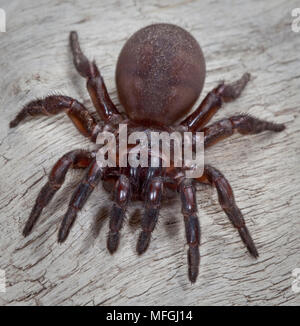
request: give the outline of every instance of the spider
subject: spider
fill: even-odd
[[[116,132],[119,123],[127,123],[128,131],[145,130],[191,132],[204,131],[204,144],[205,148],[237,132],[243,135],[260,133],[267,130],[277,132],[284,130],[284,125],[265,121],[246,114],[241,114],[220,120],[207,126],[208,122],[224,103],[237,99],[250,79],[250,74],[246,73],[239,79],[232,83],[222,82],[209,93],[195,110],[188,115],[202,90],[206,73],[205,60],[200,46],[191,34],[180,27],[170,24],[153,24],[138,31],[126,42],[119,56],[116,71],[116,81],[119,99],[126,112],[120,113],[112,101],[96,63],[89,61],[82,51],[75,31],[70,32],[70,46],[75,67],[79,74],[86,79],[89,94],[98,114],[101,119],[97,119],[82,103],[68,96],[54,95],[32,101],[23,107],[14,120],[10,122],[10,127],[15,127],[28,116],[45,115],[54,115],[64,111],[81,133],[95,143],[97,135],[104,130]],[[220,205],[239,234],[245,246],[253,257],[258,257],[258,252],[247,228],[242,214],[235,201],[231,186],[222,173],[211,165],[205,164],[202,176],[198,178],[187,178],[185,169],[173,166],[169,167],[100,167],[97,163],[95,151],[75,149],[62,156],[51,170],[48,181],[40,191],[23,231],[25,237],[29,235],[43,210],[63,184],[66,174],[70,168],[83,168],[87,171],[72,196],[58,232],[58,243],[65,241],[77,216],[98,183],[102,180],[105,189],[112,192],[113,205],[110,213],[109,232],[107,238],[107,247],[111,255],[117,250],[122,226],[128,204],[134,200],[144,201],[144,211],[141,221],[141,232],[138,238],[136,249],[138,254],[144,253],[149,245],[152,233],[158,220],[159,212],[163,198],[180,194],[188,249],[188,271],[189,279],[193,284],[198,276],[200,257],[199,251],[200,239],[200,229],[197,212],[196,191],[196,182],[209,184],[216,188]]]

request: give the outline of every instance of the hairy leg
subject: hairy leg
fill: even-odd
[[[110,253],[112,254],[117,250],[119,242],[119,232],[122,227],[123,222],[125,218],[125,214],[130,197],[131,193],[131,187],[129,179],[125,175],[121,175],[117,181],[114,188],[113,197],[114,203],[111,211],[109,228],[109,232],[107,240],[107,247]]]
[[[29,116],[49,115],[53,115],[57,114],[61,112],[66,112],[69,117],[72,121],[81,134],[94,140],[99,132],[100,128],[97,124],[94,119],[84,105],[72,98],[67,96],[58,95],[54,95],[41,99],[32,101],[25,106],[10,123],[11,128],[15,127],[24,119]]]
[[[88,198],[100,180],[102,175],[102,169],[97,163],[95,157],[90,164],[90,165],[85,176],[73,194],[70,201],[68,209],[64,217],[59,230],[58,237],[58,242],[61,243],[65,241],[76,218],[79,210],[82,209]]]
[[[73,56],[73,61],[77,71],[78,71],[81,76],[87,79],[87,88],[91,97],[93,103],[98,113],[102,119],[106,122],[110,122],[117,123],[121,121],[122,117],[113,103],[108,93],[103,79],[97,66],[95,62],[90,62],[87,58],[83,53],[79,45],[78,36],[77,32],[73,31],[70,34],[70,45]]]
[[[187,243],[189,247],[188,252],[189,280],[193,283],[196,281],[198,274],[199,270],[200,256],[199,250],[200,240],[200,227],[198,218],[197,213],[197,208],[195,188],[194,187],[191,179],[183,179],[179,186],[180,196],[181,194],[182,210],[182,214],[183,212],[185,226]]]
[[[43,208],[48,204],[53,197],[55,193],[59,190],[63,183],[65,179],[66,174],[69,168],[83,168],[87,167],[90,163],[94,155],[93,153],[83,150],[73,150],[60,158],[53,167],[49,176],[49,180],[44,186],[41,190],[36,200],[36,202],[32,210],[29,218],[26,223],[25,227],[23,231],[23,235],[25,236],[29,235],[33,227],[37,221],[42,212]]]
[[[208,122],[213,116],[221,107],[223,102],[228,102],[233,100],[239,97],[241,93],[250,79],[250,73],[245,73],[240,79],[230,84],[224,84],[224,82],[219,85],[210,92],[207,95],[196,110],[187,117],[181,124],[187,127],[189,131],[197,131],[205,126]]]
[[[246,225],[242,214],[239,208],[237,207],[232,189],[229,183],[222,173],[213,167],[206,164],[204,168],[204,173],[202,177],[197,180],[205,183],[207,182],[212,185],[216,188],[218,195],[219,202],[222,208],[230,220],[233,225],[238,231],[241,238],[248,250],[251,255],[256,258],[259,255],[254,243],[248,230]]]
[[[139,255],[140,254],[144,253],[147,249],[150,243],[152,233],[156,225],[158,219],[163,189],[163,181],[161,176],[155,176],[150,179],[147,186],[145,193],[145,210],[142,218],[141,223],[142,230],[139,236],[136,249]]]
[[[272,122],[264,121],[246,114],[239,115],[224,119],[210,125],[201,130],[204,132],[204,142],[205,148],[223,139],[232,135],[236,131],[243,135],[250,134],[257,134],[264,131],[268,130],[270,131],[279,132],[285,129],[285,126],[282,124],[277,124]]]

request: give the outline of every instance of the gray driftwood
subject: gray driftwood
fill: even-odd
[[[300,293],[294,293],[291,288],[293,269],[300,268],[300,184],[299,180],[300,166],[300,115],[300,33],[293,32],[291,11],[300,2],[283,0],[265,1],[75,1],[10,1],[0,0],[0,7],[7,11],[7,33],[0,33],[0,105],[1,109],[0,132],[0,268],[6,272],[6,293],[0,293],[0,304],[5,305],[214,305],[296,305],[300,303]],[[62,246],[56,243],[58,227],[72,192],[82,173],[76,170],[69,173],[64,187],[45,210],[32,235],[24,239],[21,232],[36,197],[55,161],[65,152],[78,147],[88,148],[91,144],[79,134],[65,115],[38,118],[23,123],[13,130],[9,130],[8,123],[28,100],[55,92],[66,94],[75,97],[92,109],[84,81],[74,70],[68,46],[68,35],[71,30],[77,30],[84,50],[90,58],[95,58],[104,77],[113,100],[118,104],[114,75],[118,54],[126,39],[139,28],[154,22],[171,22],[186,28],[200,43],[205,54],[207,65],[207,78],[201,98],[221,80],[232,81],[248,70],[253,76],[241,98],[221,109],[214,120],[244,111],[271,121],[286,123],[287,129],[279,134],[265,133],[253,136],[237,135],[220,143],[206,152],[206,160],[221,170],[231,183],[238,204],[242,211],[260,253],[259,260],[254,260],[249,256],[240,239],[218,204],[215,191],[207,186],[199,186],[198,197],[199,214],[202,231],[200,276],[193,286],[188,282],[184,228],[179,203],[175,201],[161,209],[160,222],[154,233],[149,250],[141,257],[137,256],[135,249],[138,233],[137,212],[142,204],[133,204],[128,213],[128,222],[123,229],[120,247],[113,257],[106,250],[107,217],[110,204],[108,194],[99,186],[81,212],[67,241]]]

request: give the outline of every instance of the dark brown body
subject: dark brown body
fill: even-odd
[[[205,80],[205,61],[200,46],[190,33],[175,25],[167,24],[155,24],[146,27],[140,30],[130,37],[124,46],[120,54],[117,65],[116,74],[116,82],[120,101],[131,119],[147,125],[152,124],[156,124],[171,125],[180,119],[190,110],[200,94]]]

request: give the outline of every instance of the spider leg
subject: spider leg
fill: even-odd
[[[62,243],[65,241],[74,222],[77,216],[78,210],[82,209],[88,198],[100,180],[102,175],[102,168],[97,164],[97,160],[94,158],[90,164],[87,170],[86,174],[81,182],[77,187],[70,200],[68,209],[64,217],[59,230],[58,237],[58,242]]]
[[[112,208],[110,217],[109,232],[107,240],[107,247],[110,253],[112,254],[117,250],[119,242],[119,232],[122,227],[123,222],[125,218],[125,214],[130,197],[131,193],[131,187],[129,179],[125,175],[121,175],[117,181],[114,190],[113,195],[114,199],[114,203]]]
[[[236,131],[243,135],[250,134],[257,134],[264,131],[268,130],[276,132],[279,132],[285,129],[284,124],[279,124],[266,121],[256,118],[246,114],[242,114],[229,118],[223,119],[219,121],[208,126],[201,130],[204,132],[204,143],[205,147],[212,145],[220,140],[230,136]]]
[[[197,208],[195,188],[193,184],[191,179],[183,179],[179,186],[179,189],[181,197],[182,207],[182,211],[184,218],[185,227],[187,243],[189,247],[188,252],[189,280],[193,283],[196,281],[198,274],[199,270],[200,256],[199,250],[200,240],[200,227],[198,218],[197,213]]]
[[[136,249],[138,254],[144,253],[147,249],[149,245],[151,239],[151,235],[156,225],[158,219],[163,189],[163,182],[162,177],[158,176],[153,176],[149,181],[145,193],[145,210],[142,218],[141,223],[142,230],[139,236]]]
[[[259,256],[258,252],[250,234],[246,225],[242,214],[240,210],[237,206],[235,202],[234,195],[231,186],[222,173],[213,167],[206,164],[204,168],[204,173],[202,177],[196,180],[203,182],[207,182],[212,185],[214,185],[217,191],[218,195],[219,203],[233,225],[238,231],[241,238],[248,250],[251,255],[256,258]]]
[[[53,95],[45,98],[32,101],[25,106],[10,123],[11,128],[15,127],[23,120],[28,116],[49,115],[54,115],[64,111],[69,117],[72,121],[81,134],[94,140],[101,129],[85,106],[76,100],[72,98],[67,96],[57,95]]]
[[[73,56],[73,61],[77,71],[78,71],[81,76],[87,79],[87,88],[93,103],[99,115],[105,122],[114,121],[119,122],[122,118],[116,107],[112,101],[108,93],[103,79],[97,66],[95,62],[90,62],[87,58],[83,53],[79,45],[78,36],[77,32],[73,31],[70,34],[70,45]]]
[[[208,122],[213,116],[221,107],[223,102],[228,102],[233,100],[239,97],[241,93],[250,79],[250,73],[245,73],[240,79],[230,84],[224,84],[224,82],[220,84],[215,88],[207,94],[207,95],[196,110],[187,117],[181,124],[187,127],[189,131],[193,132],[198,130],[205,126]]]
[[[30,234],[33,227],[37,221],[43,209],[50,201],[53,197],[55,193],[59,190],[63,183],[65,179],[66,174],[70,167],[74,168],[87,167],[91,161],[93,156],[93,153],[83,150],[74,150],[67,153],[60,158],[53,167],[49,176],[48,182],[44,185],[39,194],[37,198],[34,206],[23,230],[23,234],[25,237]]]

